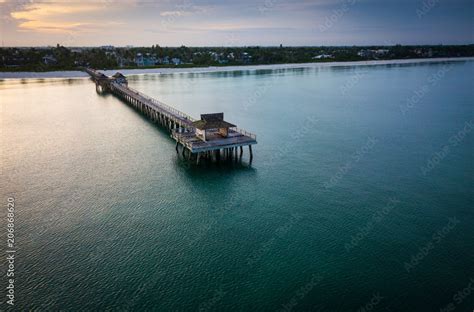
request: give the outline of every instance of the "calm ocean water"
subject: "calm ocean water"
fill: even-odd
[[[6,196],[15,196],[17,248],[16,273],[16,310],[63,311],[350,311],[370,307],[374,311],[437,311],[453,303],[457,311],[471,311],[474,306],[474,292],[456,301],[453,296],[471,285],[470,278],[474,278],[474,230],[473,193],[474,61],[415,65],[226,72],[222,73],[130,76],[129,85],[196,117],[201,113],[224,111],[227,120],[258,135],[251,167],[245,163],[249,153],[245,149],[243,165],[188,166],[176,153],[168,134],[111,95],[99,96],[89,79],[0,80],[1,120],[1,195],[6,206]],[[2,259],[2,273],[7,263]]]

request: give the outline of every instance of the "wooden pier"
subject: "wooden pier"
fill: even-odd
[[[176,152],[179,153],[179,147],[182,147],[181,153],[185,158],[198,164],[204,159],[215,161],[226,160],[241,160],[243,153],[243,148],[248,146],[250,154],[249,158],[251,163],[253,156],[252,145],[257,143],[255,135],[239,128],[223,120],[223,113],[202,114],[200,121],[170,106],[129,87],[126,77],[119,73],[109,77],[98,71],[89,68],[85,71],[91,76],[96,85],[97,92],[110,92],[129,104],[155,122],[159,124],[171,132],[171,136],[176,142]]]

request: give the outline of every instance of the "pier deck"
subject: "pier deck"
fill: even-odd
[[[251,146],[257,143],[255,135],[244,130],[234,127],[230,127],[226,129],[206,129],[203,136],[201,130],[195,128],[196,119],[166,104],[129,87],[126,78],[122,75],[118,73],[111,77],[105,75],[92,69],[86,69],[96,84],[96,90],[99,92],[110,92],[123,100],[147,116],[153,121],[158,123],[171,132],[171,136],[176,142],[176,149],[178,152],[178,145],[182,146],[182,154],[188,153],[188,159],[195,157],[198,163],[201,157],[220,160],[221,154],[226,158],[237,157],[237,148],[240,148],[240,156],[242,156],[244,146],[248,146],[250,154],[250,161],[253,157]],[[221,123],[232,125],[221,120]],[[206,116],[210,115],[201,115],[201,117]]]
[[[208,133],[208,141],[202,141],[201,139],[197,138],[195,132],[181,133],[176,131],[172,131],[172,137],[178,142],[186,146],[193,153],[200,152],[204,152],[216,150],[224,148],[231,148],[243,146],[247,146],[252,144],[256,144],[256,137],[252,134],[248,134],[246,135],[241,132],[242,130],[229,129],[228,136],[224,138],[220,134],[215,131]]]

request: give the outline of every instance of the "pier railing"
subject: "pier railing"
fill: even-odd
[[[247,136],[255,140],[256,140],[256,135],[247,131],[246,130],[235,127],[234,127],[230,128],[230,129],[241,134],[245,136]]]
[[[114,87],[121,90],[126,93],[131,93],[139,96],[143,98],[149,102],[154,106],[162,110],[173,114],[185,120],[189,120],[189,125],[196,120],[191,116],[176,109],[143,93],[130,87],[122,85],[118,83],[113,83]],[[256,141],[256,135],[243,129],[238,128],[233,126],[230,130],[251,138]]]
[[[172,137],[174,138],[190,150],[192,150],[193,146],[192,143],[184,139],[186,135],[187,136],[188,136],[192,133],[194,133],[194,131],[188,132],[180,133],[175,130],[173,130],[172,133]]]
[[[127,86],[126,88],[130,91],[144,98],[152,103],[166,111],[171,112],[176,115],[181,117],[181,118],[189,120],[189,121],[194,123],[195,119],[189,115],[178,110],[162,102],[148,96],[147,95],[140,92],[139,91]]]
[[[90,75],[95,78],[99,77],[101,73],[93,69],[87,68],[84,70]]]

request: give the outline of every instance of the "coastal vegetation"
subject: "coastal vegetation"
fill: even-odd
[[[327,46],[313,47],[262,47],[258,46],[240,47],[163,47],[156,45],[149,47],[115,47],[111,46],[93,47],[66,47],[59,45],[52,47],[16,47],[0,48],[0,71],[43,71],[76,70],[87,66],[100,69],[129,68],[190,67],[248,65],[346,61],[381,60],[444,57],[465,57],[474,56],[474,44],[466,45],[405,46],[400,45],[390,46],[345,46],[331,47]]]

